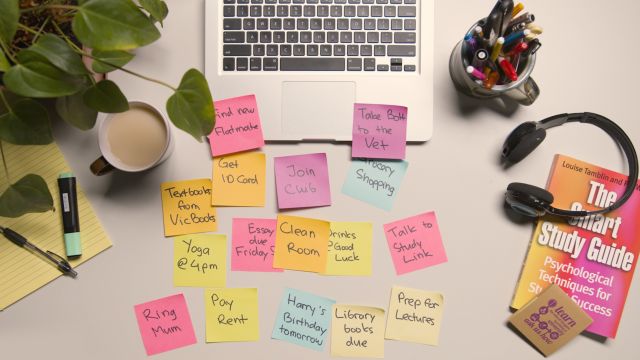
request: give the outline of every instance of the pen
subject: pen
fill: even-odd
[[[509,26],[513,26],[520,23],[524,22],[526,25],[535,21],[535,17],[534,14],[531,14],[527,12],[511,20],[511,22],[507,25]]]
[[[530,29],[526,29],[524,30],[515,32],[510,34],[504,38],[504,42],[503,47],[508,47],[512,44],[521,39],[526,37],[532,33]]]
[[[477,50],[472,61],[472,66],[477,69],[483,69],[485,64],[489,57],[489,55],[487,51],[483,49],[478,49],[480,50]]]
[[[506,76],[512,81],[517,81],[518,77],[517,73],[514,67],[507,59],[503,58],[499,58],[499,64],[503,71]]]
[[[529,45],[525,42],[521,42],[514,46],[513,49],[506,54],[507,55],[513,58],[519,55],[528,49]]]
[[[519,4],[515,5],[512,13],[512,18],[514,18],[524,9],[524,5],[521,3],[517,3]]]
[[[490,58],[492,62],[496,61],[505,43],[505,38],[501,37],[499,38],[498,38],[493,48]]]
[[[44,251],[28,241],[28,240],[21,235],[10,229],[6,228],[0,226],[0,233],[6,238],[18,246],[25,248],[40,256],[45,260],[48,261],[54,265],[64,274],[75,278],[77,276],[77,272],[73,270],[70,264],[64,259],[58,255],[50,251]]]
[[[483,85],[485,89],[489,90],[493,88],[496,84],[498,81],[500,76],[498,72],[496,71],[491,71],[488,77],[484,80]]]
[[[523,52],[524,57],[525,56],[529,56],[536,53],[542,45],[539,39],[534,39],[528,43],[528,49]]]
[[[466,72],[479,80],[485,80],[486,78],[486,76],[480,71],[472,66],[468,66],[466,70],[468,71]]]

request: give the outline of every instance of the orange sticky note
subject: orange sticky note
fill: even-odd
[[[197,179],[192,180],[173,182],[166,182],[161,185],[161,191],[163,214],[165,236],[170,236],[208,232],[215,232],[217,229],[216,209],[211,205],[211,179]]]
[[[328,244],[330,231],[330,222],[314,219],[282,215],[278,215],[275,247],[274,262],[273,266],[277,268],[324,273],[326,269],[327,263]]]
[[[257,152],[250,152],[218,157],[213,160],[212,204],[219,206],[264,206],[265,202],[266,163],[265,154]]]

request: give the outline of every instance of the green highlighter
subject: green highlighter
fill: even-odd
[[[82,252],[80,233],[80,228],[78,210],[76,186],[76,179],[73,174],[69,172],[59,174],[58,182],[60,197],[60,206],[63,225],[65,246],[67,258],[73,259],[81,256]]]

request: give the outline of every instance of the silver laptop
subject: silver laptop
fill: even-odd
[[[266,140],[291,141],[350,141],[352,137],[353,103],[365,103],[400,105],[408,107],[407,141],[422,142],[431,139],[433,123],[434,0],[206,0],[205,72],[216,100],[255,93]]]

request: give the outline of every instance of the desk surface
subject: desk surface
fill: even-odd
[[[392,213],[370,207],[339,192],[349,165],[350,146],[326,144],[268,145],[263,149],[268,156],[267,207],[218,209],[219,233],[230,234],[232,217],[275,217],[276,211],[272,166],[274,156],[326,151],[330,166],[333,207],[294,212],[301,215],[340,221],[370,221],[374,223],[374,275],[368,278],[333,278],[292,271],[281,274],[228,272],[229,287],[259,287],[261,341],[254,343],[205,344],[202,288],[175,288],[172,283],[173,242],[163,236],[159,186],[162,181],[210,177],[211,161],[206,144],[195,143],[189,135],[175,130],[177,143],[172,157],[160,167],[142,175],[115,174],[97,179],[90,174],[87,166],[98,154],[95,130],[86,134],[63,125],[56,128],[56,136],[115,246],[79,268],[79,279],[60,278],[0,313],[0,352],[2,359],[137,359],[146,357],[133,312],[133,305],[183,291],[186,296],[199,344],[156,356],[163,359],[239,358],[308,359],[329,359],[328,348],[322,354],[269,338],[283,287],[299,288],[347,303],[387,307],[391,285],[395,284],[444,292],[446,305],[439,347],[386,341],[386,358],[477,359],[541,359],[540,355],[505,326],[509,304],[532,231],[532,225],[512,223],[503,212],[503,191],[511,180],[544,185],[554,153],[561,153],[626,173],[625,160],[612,140],[598,129],[584,125],[571,125],[551,130],[546,142],[521,164],[504,172],[497,159],[504,138],[517,124],[563,112],[597,111],[620,123],[640,148],[640,127],[636,107],[640,72],[635,70],[640,51],[633,43],[640,1],[622,0],[604,2],[573,0],[554,1],[528,0],[524,3],[536,16],[545,29],[534,77],[543,91],[536,105],[503,110],[456,95],[447,70],[449,53],[469,25],[489,11],[495,1],[436,1],[436,5],[435,96],[435,127],[432,141],[408,148],[409,169]],[[177,85],[187,67],[203,68],[203,0],[169,1],[170,14],[164,25],[162,40],[140,51],[131,68]],[[396,277],[383,235],[382,223],[435,209],[449,259],[446,264]],[[582,335],[555,354],[554,359],[634,359],[637,355],[637,328],[640,324],[640,297],[637,280],[630,291],[617,339],[602,343]],[[120,73],[112,75],[130,98],[144,99],[161,107],[169,94],[162,88]]]

